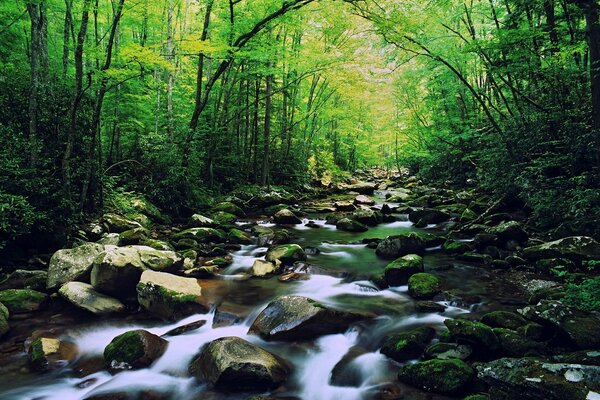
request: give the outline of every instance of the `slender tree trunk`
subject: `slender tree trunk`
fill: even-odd
[[[167,130],[168,138],[172,140],[174,132],[173,103],[173,90],[174,86],[175,72],[170,70],[168,74],[167,89]],[[173,17],[173,0],[168,0],[167,13],[167,59],[171,65],[174,60],[174,40]]]
[[[270,146],[271,118],[272,107],[273,77],[272,73],[270,71],[266,78],[265,111],[265,117],[263,141],[263,159],[261,181],[261,186],[269,186],[269,168]]]
[[[593,124],[596,129],[600,129],[600,35],[599,6],[596,0],[585,0],[582,7],[585,13],[586,25],[586,31],[589,50],[590,79],[591,87],[592,109],[592,118]]]
[[[66,8],[64,21],[63,36],[63,57],[62,61],[63,73],[63,79],[65,79],[67,75],[68,66],[70,49],[70,33],[72,29],[72,23],[73,25],[72,16],[72,8],[73,0],[65,0],[65,4]]]

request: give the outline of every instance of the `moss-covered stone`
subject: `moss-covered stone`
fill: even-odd
[[[253,241],[250,235],[243,231],[238,229],[231,229],[229,232],[227,237],[229,242],[233,243],[238,244],[248,245],[253,243]]]
[[[77,247],[70,249],[62,249],[55,252],[51,257],[48,270],[47,285],[48,289],[55,289],[70,281],[89,281],[91,271],[95,258],[104,250],[104,246],[96,243],[85,243]]]
[[[546,348],[543,344],[533,341],[514,331],[503,328],[496,328],[492,330],[498,339],[500,350],[503,355],[511,357],[539,356],[546,354]]]
[[[393,261],[386,266],[384,270],[385,279],[388,285],[393,286],[398,286],[407,284],[410,277],[417,273],[423,272],[424,269],[422,257],[415,254],[408,254]]]
[[[343,231],[352,232],[366,232],[368,229],[368,227],[362,223],[353,219],[347,218],[343,218],[338,220],[336,224],[336,228]]]
[[[449,239],[445,242],[444,242],[442,246],[442,250],[446,253],[451,254],[461,254],[471,250],[470,246],[466,243],[459,241]]]
[[[431,359],[441,359],[439,360],[456,359],[465,360],[470,357],[472,353],[472,349],[467,345],[462,345],[454,343],[450,343],[438,342],[427,347],[425,351],[425,357]]]
[[[271,247],[268,251],[265,257],[266,261],[274,263],[278,261],[285,265],[291,265],[298,261],[306,261],[307,257],[303,249],[299,245],[293,244],[287,245],[279,245]]]
[[[435,276],[431,274],[427,273],[418,273],[411,276],[408,281],[408,287],[410,296],[416,299],[422,300],[426,300],[431,299],[440,292],[440,280]]]
[[[105,365],[111,372],[115,372],[125,369],[136,369],[145,368],[149,366],[165,352],[168,342],[164,339],[144,330],[134,330],[122,334],[114,338],[104,350],[104,357]]]
[[[386,259],[393,259],[410,254],[423,254],[426,248],[426,244],[423,238],[418,234],[414,232],[411,232],[387,237],[379,243],[376,249],[376,254],[380,257]]]
[[[237,216],[233,214],[223,211],[218,211],[214,213],[213,212],[212,217],[213,221],[218,225],[229,225],[234,224],[237,220]]]
[[[174,235],[173,238],[176,241],[181,241],[181,239],[186,239],[193,240],[197,242],[205,243],[212,242],[216,243],[220,243],[224,242],[225,238],[225,234],[221,231],[213,228],[191,228],[180,232]]]
[[[381,353],[399,362],[403,362],[409,360],[419,358],[423,353],[426,346],[435,336],[435,329],[428,327],[420,327],[411,331],[387,336],[382,344]]]
[[[140,243],[144,246],[145,246],[153,248],[157,250],[166,251],[175,251],[174,247],[170,244],[164,241],[153,239],[147,239],[143,241]]]
[[[12,314],[30,312],[38,310],[42,308],[46,305],[49,296],[44,293],[28,289],[7,289],[9,290],[0,291],[0,301],[8,310]]]
[[[493,328],[504,328],[514,330],[516,330],[522,326],[526,325],[529,322],[520,315],[516,313],[505,311],[494,311],[486,314],[480,319],[482,323],[489,326]]]
[[[104,224],[109,232],[114,233],[121,233],[133,229],[142,227],[141,223],[126,218],[117,214],[107,213],[102,218],[103,225]]]
[[[244,211],[238,206],[235,204],[231,202],[222,202],[217,204],[211,209],[215,212],[225,212],[231,214],[232,214],[238,217],[243,217],[246,215]]]
[[[43,372],[63,365],[65,361],[70,362],[76,358],[77,352],[77,348],[73,343],[65,342],[55,338],[39,337],[32,341],[28,354],[28,362],[30,367],[37,372]]]
[[[444,322],[450,333],[459,343],[465,343],[473,347],[477,351],[479,356],[489,356],[491,352],[496,351],[499,347],[498,339],[490,327],[479,322],[457,319],[447,319]]]
[[[139,244],[148,238],[150,232],[145,228],[141,227],[125,231],[119,234],[119,245],[122,246],[131,245],[135,245]]]
[[[452,360],[434,360],[426,361],[404,366],[400,370],[398,374],[398,379],[402,382],[419,387],[425,390],[443,394],[456,394],[466,389],[471,383],[475,377],[475,372],[469,365],[459,360],[456,359]]]

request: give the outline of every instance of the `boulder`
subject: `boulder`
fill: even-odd
[[[416,301],[414,305],[416,311],[420,313],[442,313],[446,311],[446,306],[433,301]]]
[[[484,324],[489,326],[493,328],[504,328],[508,329],[515,330],[527,324],[529,322],[520,315],[516,313],[505,311],[494,311],[486,314],[482,316],[481,321]]]
[[[404,362],[413,359],[420,358],[429,342],[435,337],[436,331],[430,327],[420,327],[411,331],[387,336],[384,340],[381,349],[381,353],[398,362]]]
[[[365,232],[369,229],[364,224],[355,220],[348,218],[343,218],[338,220],[336,224],[336,228],[340,230],[351,232]]]
[[[353,211],[357,208],[356,207],[353,203],[349,202],[339,201],[334,203],[334,206],[338,212],[339,211],[346,212]]]
[[[476,365],[477,377],[492,387],[498,394],[498,398],[532,400],[589,400],[598,398],[600,394],[600,367],[575,364],[557,363],[531,358],[503,358],[487,363]]]
[[[72,343],[62,341],[56,338],[51,338],[41,337],[32,341],[28,353],[28,362],[31,368],[38,372],[44,372],[53,369],[59,368],[64,366],[65,362],[70,362],[74,361],[77,355],[77,347]]]
[[[225,240],[225,236],[223,232],[219,230],[212,228],[193,228],[187,229],[178,233],[173,236],[173,239],[176,241],[183,240],[181,239],[193,240],[199,243],[210,243],[208,242],[220,243]]]
[[[231,229],[227,235],[227,239],[230,243],[246,245],[249,245],[253,243],[252,237],[247,233],[241,230],[237,229]]]
[[[193,214],[190,218],[188,222],[188,227],[193,228],[209,227],[213,227],[217,224],[211,219],[207,217],[200,214]]]
[[[167,273],[146,270],[142,275],[137,287],[138,300],[139,304],[151,313],[167,320],[175,320],[196,313],[204,313],[208,311],[207,305],[202,301],[201,292],[201,288],[196,279],[181,277]]]
[[[148,268],[158,272],[176,270],[183,266],[184,259],[175,252],[171,251],[157,250],[147,246],[131,246],[139,252],[140,259],[145,268]]]
[[[370,206],[375,205],[375,201],[369,197],[365,195],[357,195],[354,200],[354,204],[361,205],[365,205]]]
[[[275,263],[279,261],[284,265],[291,265],[298,261],[306,261],[307,257],[303,249],[299,245],[293,244],[286,245],[279,245],[271,247],[267,252],[265,259],[270,262]]]
[[[431,274],[422,272],[414,274],[410,277],[408,281],[408,285],[409,295],[414,298],[420,300],[428,300],[433,298],[437,294],[441,291],[440,286],[440,280],[435,276]]]
[[[359,222],[359,223],[364,224],[370,226],[376,226],[382,221],[381,214],[373,210],[367,209],[361,209],[356,211],[352,215],[352,219]]]
[[[500,351],[504,356],[513,357],[537,356],[547,354],[547,349],[544,344],[531,340],[521,334],[509,329],[501,328],[496,328],[492,330],[498,339]]]
[[[124,333],[114,338],[104,350],[104,362],[106,367],[113,373],[123,370],[147,368],[155,361],[163,355],[167,348],[169,342],[164,339],[145,330],[132,330]]]
[[[287,379],[290,372],[290,367],[286,362],[277,356],[255,345],[237,337],[225,337],[213,341],[206,346],[199,355],[191,363],[189,369],[190,374],[203,382],[209,382],[217,388],[233,391],[241,391],[254,390],[263,391],[277,387]]]
[[[287,209],[283,209],[274,214],[273,219],[276,224],[291,224],[289,225],[297,224],[301,224],[302,220],[295,215],[291,210]]]
[[[257,317],[250,328],[249,333],[260,335],[264,340],[291,341],[313,339],[323,335],[343,332],[353,323],[365,317],[347,312],[330,309],[311,299],[299,296],[285,296],[277,299],[269,304]]]
[[[408,365],[401,367],[398,374],[398,378],[401,382],[416,386],[427,391],[450,395],[460,393],[469,387],[475,378],[475,372],[472,367],[460,360],[456,359],[450,359],[448,360],[430,360]]]
[[[170,244],[164,241],[153,239],[146,239],[140,244],[147,247],[150,247],[156,250],[167,251],[175,251],[174,247]]]
[[[265,277],[269,275],[275,274],[281,271],[281,268],[277,266],[271,262],[262,260],[255,260],[252,266],[251,272],[253,276],[260,277]]]
[[[369,195],[373,194],[374,192],[377,188],[377,184],[370,182],[361,182],[354,184],[346,186],[347,190],[356,192],[360,194]]]
[[[53,290],[70,281],[78,281],[89,282],[91,272],[95,258],[104,251],[104,246],[96,243],[86,243],[72,249],[62,249],[54,253],[49,262],[47,282],[47,288]]]
[[[228,212],[226,213],[232,214],[238,217],[245,217],[246,215],[244,211],[238,206],[235,204],[231,202],[222,202],[217,204],[211,209],[215,212]]]
[[[457,319],[448,319],[443,321],[452,337],[460,343],[468,344],[475,350],[489,355],[489,352],[493,352],[497,350],[499,346],[498,339],[490,327],[479,322]]]
[[[40,291],[46,289],[48,272],[46,271],[17,269],[8,275],[4,280],[0,282],[0,290],[13,289],[30,289]]]
[[[121,233],[133,229],[143,227],[140,223],[126,218],[122,216],[115,214],[109,213],[102,216],[102,221],[109,233]]]
[[[556,258],[567,258],[575,261],[590,260],[595,260],[600,259],[600,243],[591,237],[579,236],[564,238],[551,242],[525,248],[522,255],[527,259],[535,261],[543,259]]]
[[[502,243],[506,243],[512,240],[516,241],[520,244],[526,244],[528,240],[528,235],[525,231],[521,223],[514,221],[508,221],[487,229],[486,233],[496,236]]]
[[[427,209],[415,210],[409,213],[409,220],[414,223],[420,222],[428,225],[431,224],[436,224],[444,222],[450,220],[450,214],[436,209],[429,209],[425,208]]]
[[[95,291],[92,285],[80,282],[68,282],[60,288],[59,293],[63,298],[75,306],[82,309],[97,315],[102,315],[115,313],[119,313],[125,311],[125,306],[118,300]]]
[[[129,247],[121,247],[107,246],[104,252],[97,256],[94,262],[91,274],[91,283],[94,288],[100,292],[120,298],[124,298],[135,293],[135,287],[139,280],[142,273],[146,268],[140,257],[140,253],[137,249]]]
[[[213,219],[216,225],[230,225],[234,224],[237,220],[237,216],[234,214],[223,211],[217,211],[212,214]]]
[[[146,228],[141,227],[125,231],[119,234],[119,240],[118,245],[120,246],[135,245],[139,244],[147,239],[150,233]]]
[[[451,254],[462,254],[471,250],[471,248],[467,243],[455,240],[453,240],[449,239],[444,242],[442,246],[442,250],[446,253]]]
[[[0,301],[8,310],[11,315],[14,314],[30,312],[38,310],[44,307],[48,300],[48,295],[44,293],[29,289],[9,289],[7,290],[0,291]]]
[[[425,358],[430,359],[438,359],[443,360],[454,359],[465,360],[469,358],[472,353],[472,349],[467,345],[458,344],[454,343],[447,343],[439,342],[429,346],[425,350]]]
[[[407,284],[410,277],[415,274],[416,274],[424,271],[423,258],[415,254],[408,254],[393,261],[386,266],[384,272],[385,282],[390,286],[399,286]]]
[[[532,321],[553,329],[559,333],[570,344],[575,346],[580,349],[594,349],[600,347],[600,318],[592,314],[587,313],[566,305],[559,301],[555,300],[542,300],[536,305],[528,306],[517,311],[526,318]]]
[[[418,254],[420,255],[424,253],[426,246],[425,242],[421,236],[414,232],[410,232],[399,235],[391,236],[387,237],[378,244],[376,250],[376,254],[380,257],[386,259],[393,259],[410,254]]]

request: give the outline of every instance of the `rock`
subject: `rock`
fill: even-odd
[[[370,226],[375,226],[380,223],[382,219],[381,214],[373,210],[368,210],[362,209],[354,212],[351,218],[360,223]]]
[[[287,379],[290,372],[290,368],[287,363],[277,356],[255,345],[237,337],[225,337],[213,341],[207,345],[197,357],[191,363],[189,369],[190,374],[203,382],[209,382],[217,388],[232,391],[259,390],[263,391],[277,387]]]
[[[414,223],[416,223],[420,221],[428,225],[441,223],[450,220],[450,215],[446,212],[434,209],[429,209],[425,208],[427,209],[416,210],[409,213],[409,220]]]
[[[135,245],[139,244],[148,238],[150,232],[145,228],[141,227],[125,231],[119,234],[119,241],[118,245],[120,246]]]
[[[274,223],[279,224],[287,224],[291,225],[298,224],[302,224],[302,220],[295,215],[291,210],[287,209],[283,209],[279,211],[273,216]]]
[[[91,274],[91,283],[94,288],[100,292],[120,298],[124,298],[135,293],[135,287],[139,280],[142,273],[146,268],[140,257],[140,254],[137,249],[129,247],[112,247],[107,246],[104,252],[97,256],[94,262]]]
[[[60,288],[59,293],[63,298],[75,306],[97,315],[102,315],[115,313],[119,313],[125,311],[125,306],[118,300],[95,291],[91,285],[80,282],[68,282]]]
[[[454,359],[465,360],[469,358],[472,353],[472,349],[467,345],[461,345],[454,343],[445,343],[439,342],[429,346],[425,350],[425,357],[429,359],[436,359],[443,360]]]
[[[442,246],[442,250],[446,253],[451,254],[462,254],[471,250],[471,247],[466,243],[460,241],[452,240],[448,239],[450,240],[445,241]]]
[[[96,243],[87,243],[72,249],[62,249],[54,253],[50,260],[48,269],[47,288],[53,290],[70,281],[78,281],[89,282],[90,274],[95,258],[104,251],[104,246]]]
[[[142,263],[145,267],[159,272],[176,270],[183,266],[183,258],[173,251],[165,251],[157,250],[153,248],[145,246],[132,246],[132,248],[138,251]]]
[[[233,225],[237,220],[237,216],[233,214],[227,212],[221,211],[217,211],[212,214],[212,218],[217,225],[220,226],[229,225]]]
[[[199,243],[207,243],[211,242],[216,243],[221,243],[225,240],[225,236],[223,232],[213,228],[191,228],[180,232],[174,235],[173,238],[176,242],[182,239],[190,239],[195,241]]]
[[[203,215],[199,214],[193,214],[190,218],[187,226],[190,228],[212,227],[216,225],[214,221],[211,219]]]
[[[259,335],[266,340],[289,341],[313,339],[323,335],[344,332],[350,324],[364,318],[363,316],[342,311],[330,309],[309,298],[298,296],[285,296],[277,299],[269,304],[257,317],[250,328],[249,333]]]
[[[253,243],[253,241],[250,235],[245,232],[238,229],[231,229],[228,234],[227,236],[227,240],[231,243],[247,245],[249,245]]]
[[[540,341],[544,340],[549,332],[542,325],[535,323],[531,322],[521,327],[517,330],[520,334],[531,340]]]
[[[103,215],[102,220],[109,233],[121,233],[133,229],[142,227],[142,225],[138,222],[130,220],[122,216],[115,214],[110,213]]]
[[[8,310],[11,315],[14,314],[30,312],[38,310],[44,307],[48,300],[48,296],[44,293],[29,289],[9,289],[7,290],[0,291],[0,301]]]
[[[195,330],[199,329],[205,325],[207,321],[205,320],[201,320],[186,324],[170,330],[161,336],[168,337],[179,336]]]
[[[473,242],[476,249],[481,251],[482,250],[489,246],[496,246],[499,244],[499,240],[498,236],[494,234],[486,233],[482,232],[475,235]]]
[[[105,366],[113,373],[123,370],[147,368],[155,361],[163,355],[167,348],[169,342],[164,339],[145,330],[132,330],[124,333],[114,338],[104,350],[104,356]]]
[[[575,261],[600,259],[600,243],[591,237],[579,236],[569,237],[546,243],[534,246],[528,247],[523,250],[523,256],[528,259],[534,261],[551,258],[567,258]]]
[[[346,188],[347,190],[357,192],[361,194],[368,195],[370,195],[374,193],[374,192],[377,188],[377,184],[369,182],[360,182],[355,184],[349,185]]]
[[[550,259],[544,259],[536,261],[535,266],[536,271],[540,272],[544,274],[560,273],[575,272],[576,268],[576,264],[571,260],[563,258],[552,258]]]
[[[147,247],[150,247],[156,250],[165,251],[175,251],[174,247],[170,244],[164,241],[153,239],[146,239],[140,244]]]
[[[481,318],[481,322],[484,324],[494,328],[504,328],[514,330],[516,330],[520,327],[525,325],[529,322],[520,315],[516,313],[504,311],[494,311],[486,314]]]
[[[0,303],[0,340],[10,329],[8,321],[10,315],[8,308],[1,303]]]
[[[303,250],[299,245],[293,244],[286,245],[279,245],[271,247],[267,252],[265,259],[270,262],[275,263],[279,261],[284,265],[291,265],[298,261],[306,261],[307,257]]]
[[[13,289],[30,289],[40,291],[46,289],[48,273],[46,271],[36,270],[32,271],[28,270],[17,269],[8,275],[0,284],[0,290]]]
[[[348,351],[336,364],[330,373],[329,384],[333,386],[344,387],[360,387],[364,380],[363,374],[361,370],[359,357],[360,357],[368,353],[367,350],[359,346],[353,346]]]
[[[440,286],[440,280],[435,276],[431,274],[427,273],[416,273],[411,276],[408,281],[408,287],[410,296],[416,299],[423,300],[428,300],[433,298],[437,294],[441,291]]]
[[[154,221],[159,223],[168,224],[171,222],[169,217],[163,214],[160,209],[148,200],[142,196],[137,195],[130,200],[130,206],[134,209],[139,213],[141,213],[149,217]]]
[[[551,327],[561,334],[571,344],[580,349],[594,349],[600,347],[600,319],[593,314],[589,314],[566,305],[559,301],[553,300],[542,300],[537,305],[529,306],[517,311],[526,318],[534,322]]]
[[[390,286],[399,286],[407,284],[410,277],[417,273],[423,272],[424,269],[422,257],[415,254],[408,254],[393,261],[386,266],[384,272],[385,281]]]
[[[308,280],[310,279],[310,275],[305,273],[292,272],[288,272],[281,275],[278,279],[281,282],[292,282],[297,281]]]
[[[348,218],[343,218],[336,222],[336,228],[340,230],[351,232],[366,232],[369,228],[362,223],[355,220]]]
[[[354,200],[354,204],[361,205],[366,205],[368,206],[375,205],[375,201],[369,197],[365,195],[357,195]]]
[[[503,328],[496,328],[492,330],[498,339],[501,353],[506,356],[512,357],[538,356],[547,353],[546,346],[540,343],[530,340],[521,334],[511,330]]]
[[[387,237],[379,243],[376,249],[376,254],[380,257],[386,259],[393,259],[410,254],[418,254],[420,255],[424,253],[426,245],[423,239],[417,234],[413,232],[410,232],[399,235]]]
[[[340,202],[334,202],[334,206],[338,212],[339,211],[346,212],[353,211],[357,208],[356,207],[353,203],[349,202],[338,201]]]
[[[456,339],[460,343],[468,344],[475,350],[479,352],[485,352],[486,355],[497,350],[499,346],[498,339],[490,327],[479,322],[457,319],[448,319],[444,321],[444,323],[448,329],[452,337]]]
[[[560,363],[575,364],[591,365],[600,366],[600,351],[583,350],[583,351],[574,352],[574,353],[563,354],[553,357],[554,360]]]
[[[421,313],[441,313],[445,312],[446,308],[447,307],[443,305],[432,301],[419,301],[415,302],[415,311]]]
[[[419,387],[425,390],[443,394],[456,394],[466,389],[471,384],[475,377],[475,371],[469,365],[458,359],[450,360],[431,360],[403,366],[398,373],[398,379],[402,382]]]
[[[408,332],[390,335],[385,338],[381,349],[381,353],[398,362],[404,362],[413,359],[419,358],[423,353],[427,345],[435,336],[435,329],[428,327],[420,327]]]
[[[215,212],[224,212],[235,215],[237,217],[245,217],[246,215],[244,211],[238,206],[235,204],[231,202],[220,202],[211,209]]]
[[[554,363],[531,358],[503,358],[487,363],[480,364],[476,366],[478,378],[482,380],[507,399],[540,400],[589,400],[598,398],[600,391],[600,367],[575,364]]]
[[[175,320],[196,313],[206,313],[208,309],[201,296],[201,288],[196,279],[181,277],[171,274],[146,270],[141,276],[140,280],[136,287],[137,291],[139,304],[151,313],[167,320]]]
[[[72,343],[62,341],[56,338],[51,338],[41,337],[32,341],[28,354],[28,362],[32,369],[38,372],[43,372],[64,366],[64,364],[74,361],[77,355],[77,347]]]
[[[486,230],[487,233],[497,236],[502,243],[506,243],[512,240],[516,241],[520,244],[526,244],[528,240],[528,235],[525,231],[523,227],[519,222],[513,221],[508,221],[510,222],[505,222],[493,227]]]
[[[252,275],[258,277],[263,277],[274,274],[279,273],[282,269],[271,262],[262,260],[255,260],[252,266]]]

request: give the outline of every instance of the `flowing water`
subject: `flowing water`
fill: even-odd
[[[382,271],[387,262],[376,257],[374,250],[359,242],[365,238],[383,237],[414,229],[409,222],[397,222],[380,225],[364,233],[342,232],[315,219],[320,228],[297,227],[289,229],[296,235],[296,242],[304,247],[316,247],[321,251],[298,269],[311,274],[308,280],[283,283],[275,279],[247,279],[246,273],[256,258],[264,254],[266,248],[245,246],[233,255],[234,263],[224,271],[222,279],[201,281],[202,291],[220,306],[206,314],[192,316],[173,324],[132,318],[99,322],[82,316],[47,314],[30,321],[17,321],[12,324],[26,336],[34,329],[52,329],[65,339],[74,342],[79,350],[79,361],[99,359],[106,345],[116,336],[131,329],[142,328],[160,336],[174,328],[200,320],[207,321],[204,326],[180,336],[168,337],[169,345],[165,354],[149,369],[122,372],[113,376],[104,371],[80,377],[70,365],[45,375],[38,375],[17,369],[13,365],[22,365],[26,357],[24,351],[10,356],[0,364],[0,399],[15,399],[74,400],[104,393],[131,393],[142,392],[161,393],[172,399],[245,399],[251,394],[217,392],[189,377],[187,373],[188,364],[204,345],[220,337],[237,336],[256,344],[290,361],[294,366],[292,377],[274,393],[278,396],[311,400],[344,400],[380,398],[382,389],[395,384],[398,399],[444,399],[397,384],[394,380],[398,365],[381,354],[379,350],[383,336],[425,325],[441,328],[444,320],[468,312],[503,308],[506,301],[514,295],[508,286],[503,286],[494,275],[482,268],[459,263],[435,249],[429,249],[425,258],[426,271],[439,275],[451,301],[439,301],[448,307],[445,313],[417,313],[405,287],[395,287],[381,291],[368,280],[369,275]],[[302,295],[340,309],[374,313],[377,317],[369,321],[356,324],[343,334],[327,335],[311,342],[299,343],[266,342],[256,336],[248,335],[248,329],[255,317],[272,299],[285,294]],[[332,371],[343,358],[344,366],[332,382]],[[233,315],[239,316],[238,320],[230,318],[234,325],[223,326],[222,320]]]

